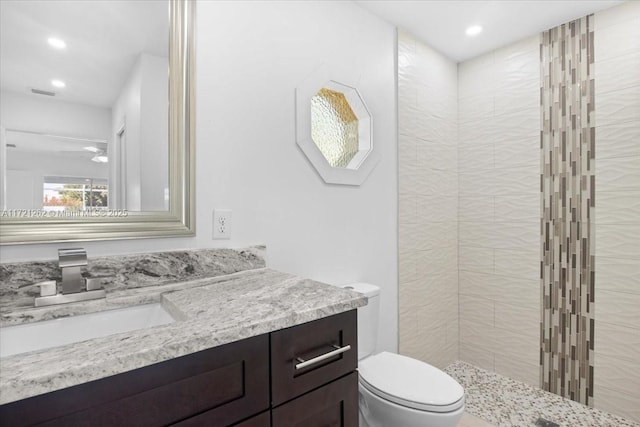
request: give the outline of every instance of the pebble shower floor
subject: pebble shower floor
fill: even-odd
[[[640,427],[640,423],[633,422],[597,409],[591,408],[560,396],[529,385],[476,367],[467,363],[458,361],[448,366],[445,371],[456,380],[465,388],[467,412],[492,424],[499,427],[534,427],[545,425],[540,423],[539,419],[550,421],[561,427]]]

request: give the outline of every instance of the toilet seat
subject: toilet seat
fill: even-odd
[[[392,353],[383,352],[360,361],[358,369],[360,376],[360,384],[373,394],[402,406],[424,411],[440,413],[452,412],[464,406],[464,389],[452,378],[440,370],[426,363],[404,356]]]

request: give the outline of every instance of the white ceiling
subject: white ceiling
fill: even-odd
[[[120,92],[140,53],[144,52],[158,56],[168,57],[169,12],[167,0],[124,1],[102,0],[85,1],[67,0],[0,0],[0,86],[2,90],[30,94],[31,88],[57,92],[56,98],[65,101],[110,108]],[[48,37],[55,37],[65,40],[67,47],[62,50],[54,49],[47,44]],[[67,83],[64,89],[52,88],[51,79],[59,79]]]
[[[6,140],[9,150],[14,151],[50,153],[81,153],[86,154],[89,158],[93,156],[97,150],[107,151],[107,145],[106,141],[93,139],[89,139],[51,135],[41,133],[6,129]],[[89,151],[84,147],[95,147],[95,151]]]
[[[623,2],[618,0],[549,0],[543,1],[525,0],[478,1],[442,0],[355,0],[356,3],[396,26],[407,30],[426,43],[456,62],[461,62],[572,20],[600,10],[608,8]],[[484,31],[476,37],[470,37],[465,34],[465,29],[472,25],[481,25]]]
[[[110,108],[121,89],[139,53],[144,52],[167,57],[168,43],[168,10],[166,0],[126,1],[99,0],[87,1],[42,0],[36,1],[0,0],[0,85],[2,89],[22,93],[30,93],[31,88],[55,91],[57,99]],[[623,2],[614,0],[481,1],[355,0],[358,4],[393,24],[406,29],[453,60],[462,61],[584,15]],[[67,41],[67,48],[62,51],[53,50],[45,41],[53,35]],[[481,24],[485,30],[478,36],[472,39],[465,35],[465,29],[471,24]],[[55,78],[63,80],[68,86],[63,89],[52,88],[50,81]]]

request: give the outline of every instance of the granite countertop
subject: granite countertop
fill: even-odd
[[[366,297],[358,293],[266,268],[261,268],[222,276],[147,287],[108,291],[106,299],[40,308],[18,308],[2,314],[3,326],[148,303],[159,302],[177,319],[174,323],[92,339],[87,341],[0,358],[0,404],[11,402],[113,375],[235,341],[307,322],[366,305]]]

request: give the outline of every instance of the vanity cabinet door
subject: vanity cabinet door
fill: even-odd
[[[352,373],[325,386],[306,394],[272,410],[273,427],[358,427],[358,375],[356,371]]]
[[[330,382],[355,370],[357,366],[357,310],[346,312],[271,333],[272,406],[277,406],[296,397]],[[309,361],[310,365],[300,368],[302,361]],[[325,355],[334,353],[334,356],[323,359]],[[317,363],[310,362],[320,359]],[[346,350],[349,345],[350,349]]]
[[[265,410],[269,409],[269,350],[268,335],[263,335],[214,348],[99,380],[1,406],[0,411],[0,426],[44,425],[49,426],[161,426],[179,422],[197,414],[188,425],[227,426]]]

